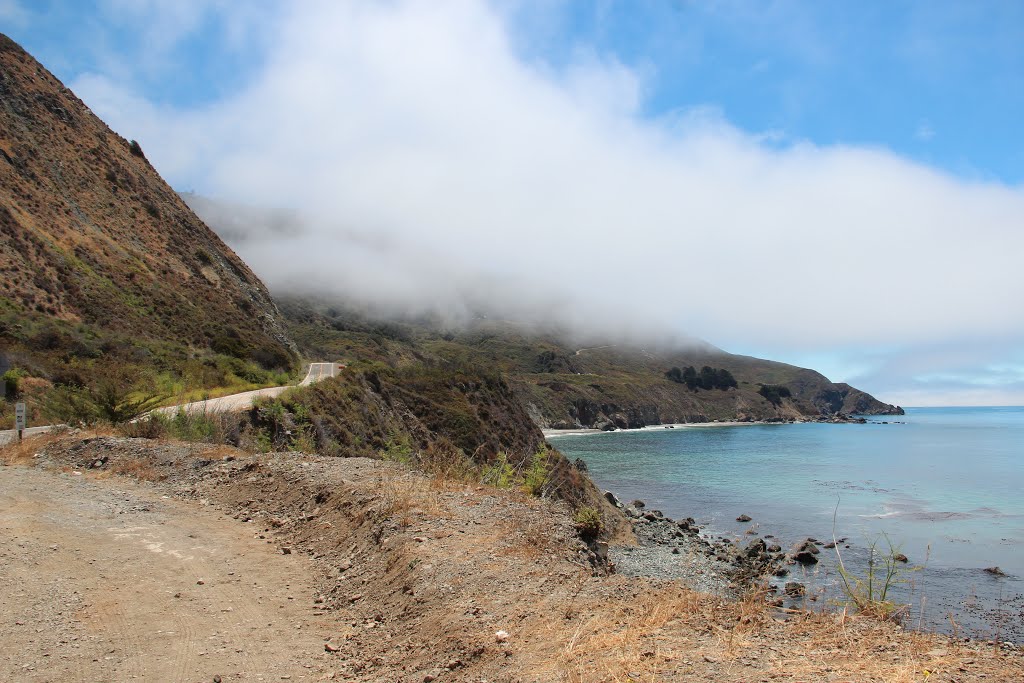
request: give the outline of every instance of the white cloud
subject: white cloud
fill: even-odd
[[[547,315],[572,317],[603,329],[646,322],[700,335],[724,346],[737,343],[814,351],[835,346],[915,345],[938,338],[995,336],[1024,341],[1024,188],[959,180],[881,149],[790,143],[743,132],[709,109],[651,122],[640,115],[645,79],[615,61],[591,55],[562,70],[520,60],[512,48],[504,19],[481,2],[303,3],[281,19],[263,70],[245,90],[197,110],[176,111],[152,107],[98,74],[79,80],[73,88],[121,133],[139,139],[155,165],[178,186],[258,204],[299,207],[310,216],[305,238],[243,247],[242,254],[272,286],[303,285],[341,290],[359,297],[456,309],[484,295],[498,311],[544,306]]]
[[[18,0],[0,0],[0,22],[12,26],[18,27],[25,26],[29,22],[30,16],[27,10],[20,4]]]

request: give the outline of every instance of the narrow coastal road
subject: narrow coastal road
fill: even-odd
[[[304,386],[329,378],[336,376],[345,366],[341,364],[329,363],[312,363],[306,377],[299,383],[299,386]]]
[[[226,396],[156,409],[152,412],[168,415],[173,415],[180,411],[184,411],[189,414],[209,412],[234,412],[248,409],[258,397],[276,397],[292,386],[288,385],[254,390]],[[346,366],[339,364],[318,362],[311,364],[306,376],[299,382],[298,386],[307,386],[316,382],[336,376]],[[18,438],[16,430],[0,431],[0,446],[14,441]],[[25,436],[42,433],[51,430],[54,425],[27,428],[24,432]]]

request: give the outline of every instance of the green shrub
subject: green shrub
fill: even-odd
[[[887,535],[882,534],[889,549],[883,551],[878,548],[879,538],[869,545],[868,566],[864,575],[859,577],[845,568],[837,543],[836,552],[839,562],[839,571],[847,604],[864,614],[886,620],[898,621],[905,615],[907,606],[895,603],[888,598],[889,591],[894,586],[907,580],[902,575],[908,571],[915,571],[919,568],[905,568],[906,557],[892,543]]]
[[[510,488],[516,482],[516,474],[515,469],[509,461],[506,453],[501,452],[493,461],[482,466],[480,473],[480,479],[482,483],[502,489]]]
[[[781,385],[764,384],[760,386],[758,393],[771,403],[777,406],[781,404],[781,399],[791,397],[791,391],[788,387]]]
[[[595,508],[591,506],[584,506],[577,510],[573,516],[574,525],[579,535],[586,540],[591,540],[597,537],[603,529],[603,522],[599,511]]]
[[[25,372],[18,368],[12,368],[5,372],[0,379],[5,386],[6,394],[7,398],[14,398],[18,396],[19,390],[19,385],[21,378],[25,376]]]
[[[529,466],[524,475],[523,490],[531,495],[540,497],[546,494],[550,479],[551,468],[548,459],[548,453],[542,449],[535,452],[531,459]]]
[[[44,416],[61,423],[89,425],[99,423],[122,424],[138,418],[160,404],[168,396],[153,393],[141,382],[133,379],[128,371],[119,371],[97,377],[88,386],[64,385],[54,385],[39,398],[39,407]]]
[[[414,452],[411,446],[406,439],[399,439],[392,437],[385,442],[385,448],[380,451],[381,458],[388,461],[397,462],[406,465],[411,465],[415,457]]]

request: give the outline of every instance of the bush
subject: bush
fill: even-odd
[[[18,368],[12,368],[4,373],[0,378],[5,387],[6,395],[9,398],[15,398],[18,396],[20,383],[21,378],[25,376],[24,372]]]
[[[43,394],[39,401],[40,410],[47,418],[61,423],[90,425],[98,423],[121,424],[134,420],[160,404],[167,396],[153,393],[124,371],[115,371],[110,374],[98,377],[90,386],[55,385]]]
[[[884,533],[883,535],[889,550],[883,551],[877,547],[880,539],[876,539],[869,547],[868,567],[863,577],[858,577],[846,569],[837,543],[836,549],[842,586],[848,604],[856,608],[858,612],[885,620],[900,621],[905,614],[908,606],[897,604],[888,599],[889,590],[895,585],[906,581],[901,575],[906,571],[915,571],[919,568],[903,568],[906,558]]]
[[[591,540],[597,537],[603,529],[603,522],[600,513],[596,508],[589,506],[584,506],[577,510],[573,516],[573,522],[578,534],[585,540]]]
[[[698,373],[694,367],[688,366],[683,369],[673,367],[664,373],[667,379],[674,382],[684,384],[691,390],[695,390],[699,388],[707,390],[716,389],[724,390],[737,387],[737,382],[730,372],[723,368],[713,368],[705,365]]]
[[[791,392],[789,388],[782,385],[769,385],[760,385],[758,393],[772,404],[777,406],[781,404],[781,399],[791,397]]]
[[[551,468],[548,459],[548,453],[543,449],[537,451],[532,457],[529,466],[524,475],[523,490],[531,495],[540,497],[546,494],[550,479]]]
[[[484,465],[481,469],[480,478],[482,483],[502,489],[510,488],[516,480],[516,473],[506,454],[502,452],[491,462]]]

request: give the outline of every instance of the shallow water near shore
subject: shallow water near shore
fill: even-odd
[[[871,542],[888,551],[886,536],[911,560],[908,566],[924,568],[902,574],[908,581],[898,587],[894,598],[912,605],[908,624],[946,632],[1024,642],[1024,407],[998,408],[911,408],[905,416],[868,417],[869,424],[823,424],[753,425],[643,430],[553,437],[553,443],[569,457],[584,459],[595,482],[627,501],[638,498],[674,518],[694,517],[710,535],[731,537],[744,545],[757,535],[773,535],[784,548],[808,536],[831,541],[835,514],[835,536],[848,538],[849,550],[840,545],[847,568],[863,576]],[[822,549],[820,563],[806,572],[795,566],[788,578],[826,592],[816,604],[825,603],[839,596],[835,551]],[[1000,578],[982,570],[998,565],[1008,575]],[[750,523],[735,522],[740,513],[754,518]]]

